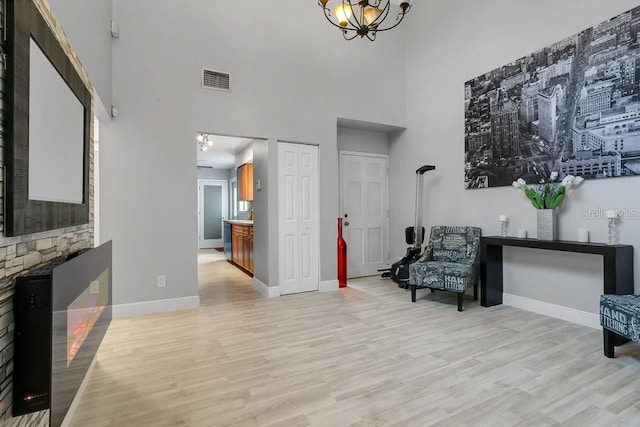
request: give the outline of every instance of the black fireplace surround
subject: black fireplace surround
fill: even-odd
[[[15,327],[14,334],[13,412],[15,416],[50,408],[50,425],[54,427],[61,425],[93,361],[112,319],[112,245],[110,241],[96,248],[83,250],[64,259],[58,259],[16,279],[14,302]]]

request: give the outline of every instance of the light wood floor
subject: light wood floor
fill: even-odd
[[[574,425],[579,426],[640,425],[640,345],[631,343],[617,349],[617,359],[604,358],[600,331],[504,306],[484,308],[467,296],[464,313],[457,313],[454,294],[419,291],[417,303],[411,303],[409,293],[396,287],[389,279],[369,278],[350,281],[350,287],[336,292],[302,294],[267,300],[253,291],[250,279],[223,260],[200,265],[200,309],[134,318],[114,320],[99,352],[98,361],[72,422],[72,426],[307,426],[390,426],[461,425],[508,426]]]

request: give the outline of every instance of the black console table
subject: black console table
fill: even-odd
[[[585,243],[570,241],[562,241],[558,240],[552,241],[527,238],[503,237],[481,237],[481,305],[487,307],[502,304],[503,284],[503,265],[502,248],[506,246],[530,248],[569,252],[603,255],[604,263],[604,294],[634,294],[634,284],[633,245],[610,245],[599,243]]]
[[[502,304],[503,288],[503,273],[502,248],[506,246],[532,248],[580,253],[603,255],[604,265],[604,283],[603,290],[605,294],[634,294],[634,286],[633,245],[610,245],[598,243],[585,243],[570,241],[552,241],[533,239],[502,237],[481,237],[481,305],[487,307]],[[613,357],[613,345],[620,345],[629,340],[603,327],[603,338],[606,357]]]

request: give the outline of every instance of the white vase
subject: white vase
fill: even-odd
[[[544,240],[557,240],[557,216],[556,209],[537,209],[537,238]]]

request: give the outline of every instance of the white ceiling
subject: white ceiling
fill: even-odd
[[[232,169],[235,165],[235,157],[248,147],[254,140],[250,138],[245,138],[224,136],[209,134],[209,140],[213,141],[212,145],[205,151],[201,151],[198,145],[197,166],[206,167],[211,167],[217,169]],[[193,143],[198,144],[195,139]]]

